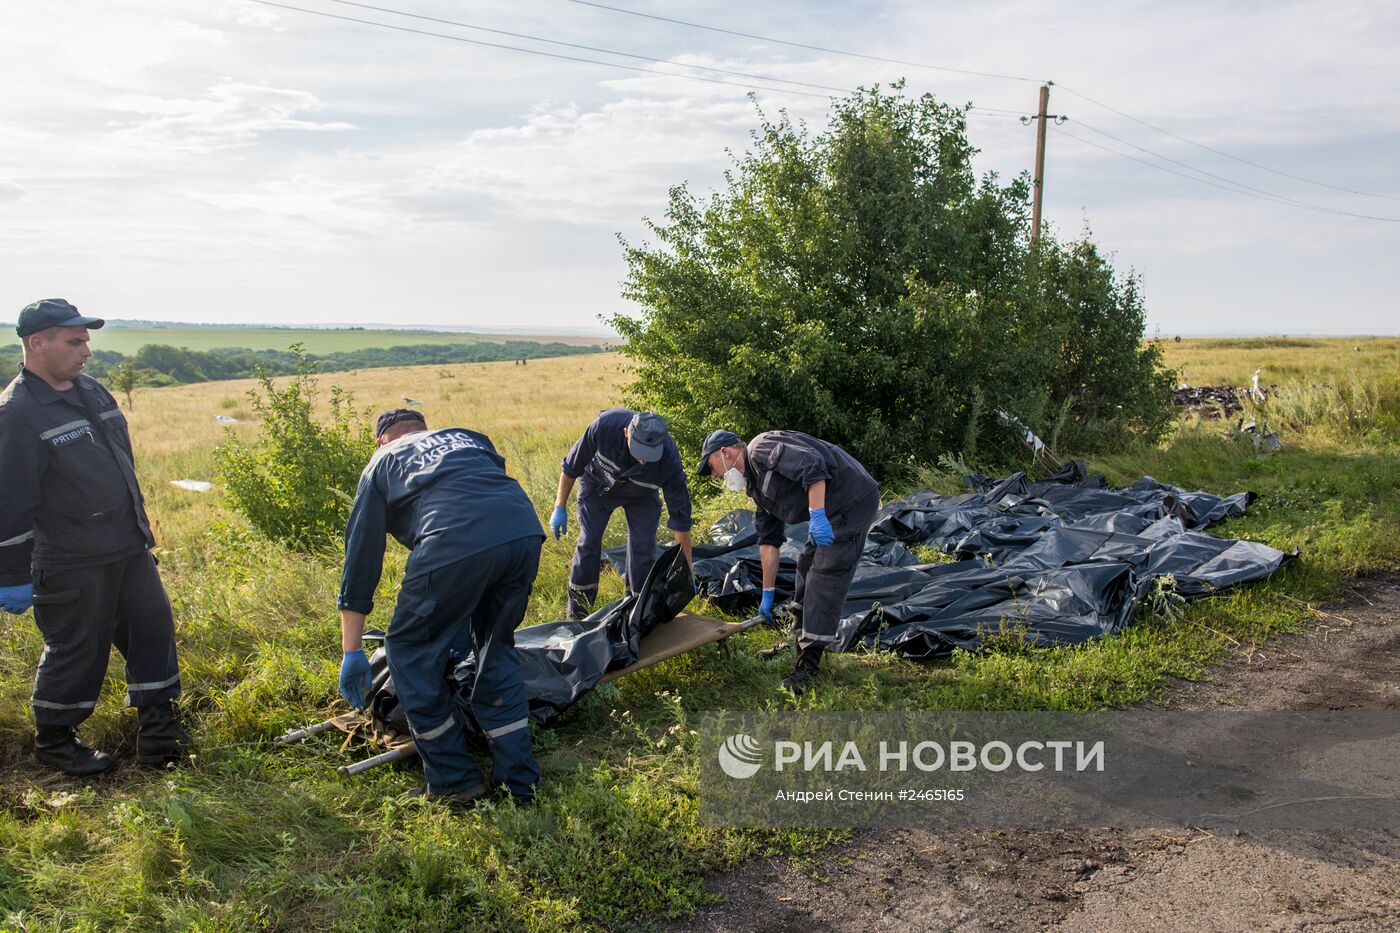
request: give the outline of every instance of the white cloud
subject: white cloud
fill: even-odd
[[[204,153],[220,148],[248,144],[261,135],[280,130],[335,132],[355,129],[353,124],[339,121],[321,122],[300,118],[301,114],[317,111],[322,105],[315,95],[303,91],[247,85],[229,82],[211,87],[204,98],[192,99],[136,95],[113,99],[107,106],[128,118],[113,121],[119,128],[108,141],[115,146],[133,145],[168,151]]]
[[[503,311],[515,322],[591,325],[597,312],[617,309],[623,266],[613,233],[639,237],[642,216],[662,216],[669,187],[686,181],[701,195],[718,184],[758,120],[741,88],[544,59],[317,18],[234,0],[190,4],[181,0],[75,1],[24,5],[25,15],[0,33],[0,219],[11,305],[77,282],[112,316],[223,319],[385,320],[402,300],[418,322],[483,323]],[[1051,109],[1072,117],[1066,129],[1115,147],[1086,129],[1092,125],[1196,166],[1285,195],[1345,209],[1400,216],[1400,203],[1358,198],[1260,172],[1155,132],[1068,93],[1071,88],[1199,141],[1293,173],[1400,195],[1394,150],[1400,143],[1400,112],[1393,107],[1400,8],[1357,0],[1296,0],[1272,5],[1048,3],[1009,0],[988,4],[892,0],[863,4],[674,0],[664,14],[803,42],[958,67],[1055,78]],[[1186,329],[1267,307],[1269,323],[1310,321],[1319,281],[1335,296],[1334,325],[1376,330],[1400,284],[1394,261],[1400,226],[1352,221],[1266,203],[1201,186],[1052,135],[1047,178],[1047,218],[1071,234],[1087,216],[1099,243],[1146,276],[1153,316]],[[569,4],[416,0],[414,11],[702,65],[848,88],[908,76],[912,94],[933,89],[945,101],[1030,110],[1036,85],[892,65],[692,30]],[[1010,177],[1030,167],[1034,133],[1011,118],[971,119],[979,166]],[[763,92],[760,106],[822,127],[828,102],[794,93]]]
[[[577,223],[624,222],[656,207],[669,186],[700,170],[709,181],[726,165],[725,146],[743,142],[754,115],[747,101],[627,98],[589,111],[570,104],[532,113],[517,125],[480,129],[406,181],[402,188],[404,201],[422,204],[434,198],[459,199],[469,195],[504,202],[520,214]]]

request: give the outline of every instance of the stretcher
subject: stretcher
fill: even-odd
[[[683,610],[670,621],[660,625],[641,637],[639,656],[635,662],[607,673],[597,682],[601,685],[612,682],[626,675],[711,644],[721,642],[761,623],[761,617],[753,617],[741,623],[727,622]],[[314,724],[291,730],[273,740],[275,745],[288,746],[299,744],[319,734],[334,731],[345,735],[344,747],[358,737],[383,750],[372,756],[336,769],[341,777],[349,777],[388,763],[416,757],[417,753],[412,737],[388,728],[357,711],[351,711]]]

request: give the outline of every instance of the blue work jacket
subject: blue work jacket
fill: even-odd
[[[674,532],[689,532],[692,526],[691,503],[686,480],[686,472],[674,440],[668,434],[660,460],[643,464],[632,457],[624,431],[636,413],[629,408],[614,408],[603,411],[580,436],[563,460],[561,466],[563,474],[580,481],[579,496],[655,496],[659,490],[664,498],[668,515],[667,528]]]
[[[410,433],[380,448],[362,473],[345,536],[346,557],[337,607],[367,614],[372,608],[372,598],[381,576],[386,532],[411,550],[405,570],[406,579],[425,573],[502,544],[528,537],[545,537],[533,505],[517,481],[506,473],[505,462],[486,435],[459,427]]]

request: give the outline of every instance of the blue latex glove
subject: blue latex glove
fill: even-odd
[[[11,614],[20,614],[24,612],[31,606],[33,598],[33,584],[23,584],[18,586],[0,587],[0,607]]]
[[[826,547],[834,543],[834,531],[828,519],[824,508],[810,509],[809,538],[816,547]]]
[[[363,650],[344,652],[339,681],[339,691],[344,699],[357,709],[362,709],[366,706],[365,693],[372,688],[371,670],[369,662]]]
[[[553,510],[550,519],[550,527],[556,539],[559,539],[561,535],[567,532],[567,514],[564,506],[556,506]]]
[[[761,599],[759,610],[759,615],[770,625],[774,624],[774,616],[773,611],[775,595],[775,589],[770,588],[768,589],[763,589]]]

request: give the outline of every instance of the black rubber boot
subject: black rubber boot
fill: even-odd
[[[104,752],[88,747],[77,738],[75,727],[70,726],[36,726],[35,745],[36,758],[43,764],[72,776],[85,777],[103,773],[113,768],[115,763],[111,757]]]
[[[792,693],[795,697],[803,695],[820,674],[820,662],[824,649],[820,646],[810,646],[798,650],[794,671],[782,680],[782,687]]]
[[[192,739],[178,721],[172,704],[166,703],[138,708],[137,760],[139,764],[162,766],[182,759],[192,743]]]

